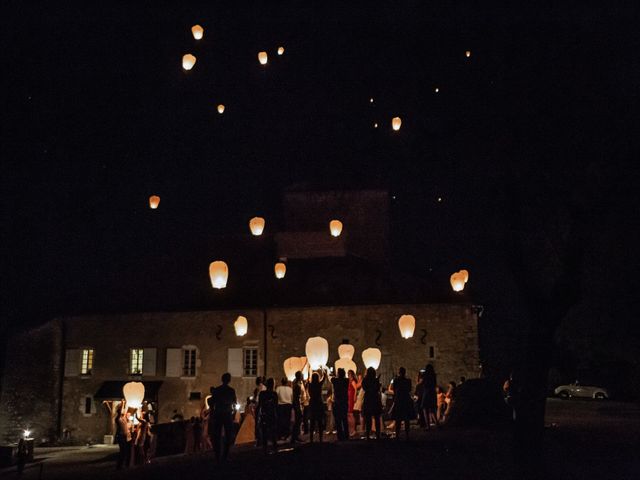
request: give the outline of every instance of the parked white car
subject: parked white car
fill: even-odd
[[[562,398],[569,398],[573,397],[586,398],[591,398],[603,400],[609,398],[609,394],[607,390],[601,387],[580,385],[580,384],[577,380],[576,382],[568,385],[559,385],[554,391],[555,395]]]

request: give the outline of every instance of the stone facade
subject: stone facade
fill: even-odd
[[[382,361],[379,372],[387,383],[398,367],[405,366],[413,379],[425,363],[433,363],[442,385],[461,376],[471,378],[479,374],[477,316],[469,305],[422,305],[369,305],[325,307],[247,309],[212,311],[99,315],[57,319],[37,329],[22,335],[10,343],[0,409],[0,424],[4,437],[15,439],[21,429],[30,427],[37,438],[64,432],[70,442],[100,441],[111,430],[109,413],[96,394],[106,381],[162,381],[155,406],[160,422],[167,422],[176,410],[185,417],[198,415],[210,387],[219,384],[221,375],[228,370],[233,374],[232,383],[242,407],[254,389],[255,373],[280,378],[284,375],[283,362],[288,356],[303,356],[307,337],[319,335],[325,337],[330,345],[330,367],[338,357],[337,346],[346,340],[356,347],[354,359],[360,370],[364,369],[360,354],[366,348],[376,346],[382,350]],[[417,320],[414,338],[406,340],[400,336],[397,324],[399,315],[412,313]],[[145,357],[141,376],[130,374],[131,349],[143,349]],[[93,364],[90,373],[82,375],[79,363],[83,349],[93,350]],[[247,317],[249,324],[248,334],[240,338],[235,335],[233,323],[239,314]],[[184,350],[196,349],[195,372],[184,374]],[[249,372],[253,349],[257,349],[255,372]]]

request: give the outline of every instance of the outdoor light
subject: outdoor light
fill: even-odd
[[[123,387],[123,395],[125,399],[127,407],[137,409],[141,407],[144,399],[145,389],[143,382],[127,382]]]
[[[24,438],[26,439],[30,437],[31,431],[29,429],[25,429],[23,432]]]
[[[312,370],[318,370],[327,363],[329,354],[329,348],[327,340],[322,337],[312,337],[307,340],[305,350],[307,360]]]
[[[236,403],[234,406],[234,407],[236,411],[240,411],[241,407],[241,404],[240,403]]]
[[[353,345],[347,344],[341,344],[338,348],[338,354],[340,359],[345,359],[350,360],[352,359],[355,352],[355,349]]]
[[[199,40],[203,38],[203,29],[204,28],[199,25],[194,25],[191,29],[194,39]]]
[[[280,46],[277,51],[277,53],[279,56],[283,55],[284,51],[285,51],[284,47]]]
[[[345,370],[345,374],[349,372],[349,370],[353,370],[355,374],[357,371],[357,366],[355,362],[353,360],[345,358],[339,358],[335,363],[335,371],[337,376],[337,371],[339,368],[343,368]]]
[[[237,336],[243,336],[247,334],[248,328],[248,322],[246,317],[242,316],[238,316],[235,322],[234,321],[234,326],[235,332]]]
[[[362,352],[362,358],[365,368],[373,367],[375,370],[379,367],[381,359],[381,351],[377,348],[368,348]]]
[[[265,219],[261,217],[255,217],[250,220],[249,225],[251,232],[254,236],[259,236],[262,234],[265,227]]]
[[[281,279],[285,277],[286,271],[286,267],[285,263],[281,262],[277,262],[274,267],[275,275],[277,279]]]
[[[258,59],[261,65],[263,65],[267,64],[268,59],[267,52],[263,51],[262,51],[258,53]]]
[[[210,264],[209,271],[211,283],[213,288],[217,289],[221,289],[226,287],[228,276],[228,269],[227,264],[223,261],[215,261]]]
[[[394,131],[398,131],[400,129],[401,125],[402,122],[400,117],[394,117],[392,120],[392,127]]]
[[[400,331],[402,337],[406,339],[412,338],[415,330],[415,317],[412,315],[402,315],[399,319],[398,324]]]
[[[329,228],[330,226],[330,232],[333,237],[337,237],[341,234],[343,226],[342,222],[338,220],[331,220],[330,223]]]
[[[217,110],[219,114],[223,114],[225,109],[225,106],[223,104],[219,104],[217,107]]]
[[[182,65],[183,69],[188,71],[192,69],[194,66],[196,62],[196,57],[191,54],[185,54],[182,58]]]
[[[461,272],[456,272],[451,275],[450,280],[450,281],[452,288],[455,292],[459,292],[463,290],[465,285],[464,276]]]
[[[160,197],[155,195],[149,197],[149,205],[151,209],[157,209],[159,205],[160,201]]]

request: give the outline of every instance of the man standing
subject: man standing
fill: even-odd
[[[337,372],[337,377],[332,378],[333,390],[333,415],[337,433],[337,440],[348,440],[349,436],[348,417],[348,381],[346,377],[345,371],[343,368],[339,368]]]
[[[278,437],[282,439],[288,437],[291,425],[292,393],[292,389],[288,384],[287,377],[281,379],[281,385],[276,388],[276,392],[278,397]]]
[[[234,434],[234,426],[233,421],[237,400],[235,390],[229,386],[231,380],[231,376],[228,372],[221,376],[222,385],[215,388],[211,387],[211,397],[208,402],[211,413],[209,417],[211,423],[209,429],[215,452],[216,459],[219,461],[226,461],[230,447],[233,442]],[[224,428],[224,444],[222,441],[222,431]]]
[[[296,371],[292,389],[292,407],[294,414],[294,422],[291,434],[291,443],[293,444],[299,441],[299,437],[303,416],[303,411],[302,411],[304,400],[304,395],[305,395],[302,372]]]

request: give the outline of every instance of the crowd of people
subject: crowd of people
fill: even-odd
[[[446,390],[438,385],[434,367],[430,364],[419,372],[414,385],[402,366],[388,385],[383,386],[374,368],[368,368],[363,377],[350,370],[338,369],[335,376],[324,370],[315,371],[306,379],[301,371],[296,372],[293,382],[284,377],[277,387],[274,379],[258,377],[253,394],[247,400],[243,421],[252,426],[256,444],[267,453],[276,453],[278,441],[287,441],[292,444],[303,443],[304,436],[309,443],[322,442],[325,434],[335,434],[338,441],[346,441],[353,438],[390,437],[409,439],[411,422],[415,421],[426,430],[441,426],[449,418],[457,386],[455,381],[449,382]],[[225,372],[220,386],[211,389],[211,395],[206,398],[200,416],[185,421],[185,453],[213,450],[218,461],[225,461],[240,427],[240,417],[235,390],[230,386],[231,376]],[[147,415],[143,409],[130,416],[123,402],[118,412],[116,426],[116,440],[120,448],[118,467],[148,463],[155,444]]]

